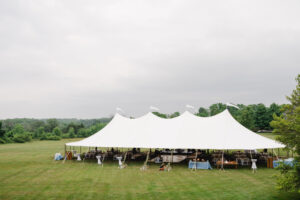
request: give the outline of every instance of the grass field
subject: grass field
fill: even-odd
[[[151,165],[149,170],[144,172],[140,171],[141,163],[128,163],[128,168],[121,170],[117,168],[117,162],[106,162],[103,168],[97,166],[96,162],[86,162],[68,161],[64,164],[60,161],[53,161],[53,155],[57,152],[63,152],[64,144],[67,140],[62,141],[35,141],[30,143],[20,144],[10,144],[0,145],[0,199],[109,199],[258,199],[262,200],[273,199],[295,199],[296,197],[291,194],[279,192],[275,189],[275,179],[273,176],[279,172],[273,169],[259,168],[257,174],[252,174],[250,169],[228,169],[224,171],[214,170],[206,170],[194,172],[188,170],[186,165],[175,165],[172,171],[168,172],[158,172],[158,165]]]

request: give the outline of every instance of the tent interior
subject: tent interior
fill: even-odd
[[[68,153],[74,153],[75,149],[79,149],[81,154],[81,147],[89,148],[88,152],[78,155],[86,159],[94,159],[98,156],[107,159],[131,160],[144,160],[157,163],[166,162],[186,162],[197,161],[210,162],[215,165],[227,163],[232,162],[234,166],[241,165],[250,165],[252,159],[256,159],[259,164],[268,162],[268,158],[273,157],[275,152],[273,149],[285,148],[284,145],[276,141],[257,134],[246,128],[234,119],[227,109],[222,112],[214,116],[208,117],[199,117],[187,111],[177,117],[169,119],[161,118],[150,112],[143,116],[135,119],[128,118],[116,113],[112,120],[100,131],[89,137],[76,142],[66,143],[66,149],[69,148]]]

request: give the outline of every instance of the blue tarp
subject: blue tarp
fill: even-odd
[[[294,160],[295,159],[290,158],[289,159],[281,160],[274,160],[273,163],[273,167],[275,168],[279,166],[279,164],[283,162],[284,164],[289,165],[292,167],[294,163],[293,164]]]
[[[54,157],[54,160],[60,160],[64,157],[59,153],[56,153]]]
[[[196,162],[196,168],[199,169],[212,169],[212,168],[209,161],[205,161],[207,162]],[[189,163],[188,167],[191,168],[195,168],[195,162],[191,161],[189,161]]]

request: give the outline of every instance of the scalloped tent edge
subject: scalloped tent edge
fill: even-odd
[[[145,115],[135,119],[128,118],[116,113],[112,120],[103,129],[89,137],[76,142],[66,143],[66,146],[99,147],[134,148],[157,148],[180,149],[212,149],[223,150],[227,149],[237,150],[248,149],[246,150],[284,148],[284,145],[276,141],[257,134],[243,126],[233,118],[227,109],[222,112],[212,117],[199,117],[187,111],[177,117],[169,119],[161,118],[150,112]]]

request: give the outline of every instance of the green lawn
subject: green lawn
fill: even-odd
[[[149,170],[144,172],[140,171],[141,163],[128,163],[128,168],[121,170],[117,168],[117,162],[106,162],[103,168],[97,166],[96,162],[86,162],[68,161],[64,164],[60,161],[53,161],[53,156],[55,152],[63,152],[64,147],[63,145],[67,140],[62,141],[35,141],[30,143],[20,144],[10,144],[0,145],[0,199],[114,199],[232,199],[295,199],[296,197],[285,193],[281,193],[274,189],[275,185],[275,180],[273,176],[279,172],[273,169],[258,169],[258,174],[252,174],[250,169],[228,169],[224,171],[214,170],[206,170],[194,172],[188,170],[186,165],[175,165],[172,171],[168,172],[158,172],[158,165],[151,165]]]

